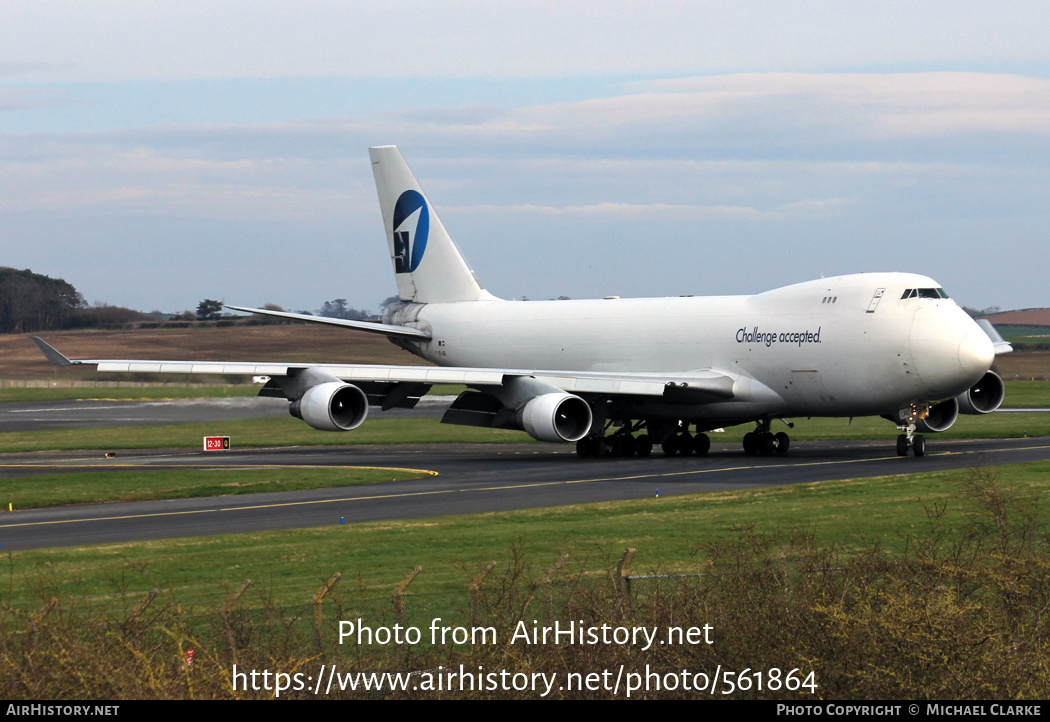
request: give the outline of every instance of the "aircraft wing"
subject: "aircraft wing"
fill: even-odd
[[[997,355],[1004,353],[1008,353],[1013,351],[1012,345],[1003,338],[988,319],[977,319],[977,323],[993,343],[994,353]]]
[[[100,359],[71,360],[35,335],[32,340],[51,363],[58,365],[95,365],[99,372],[130,373],[247,375],[276,378],[295,376],[307,370],[350,383],[435,385],[440,384],[462,384],[474,387],[502,387],[514,378],[529,378],[566,392],[583,396],[627,395],[632,396],[662,397],[671,402],[700,403],[729,400],[735,396],[736,378],[721,372],[707,369],[670,374],[560,371],[548,370],[376,365],[206,361]]]

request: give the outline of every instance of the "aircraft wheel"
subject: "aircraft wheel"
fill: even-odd
[[[914,455],[917,457],[921,457],[925,455],[926,449],[925,437],[920,434],[913,435],[913,441],[912,446]]]
[[[647,457],[651,454],[653,446],[652,442],[649,436],[643,433],[636,438],[636,452],[639,457]]]
[[[628,457],[635,455],[637,448],[637,443],[634,437],[629,435],[625,435],[619,438],[619,450],[621,452],[617,455]]]
[[[598,458],[604,458],[611,455],[611,446],[608,440],[605,437],[595,438],[595,451],[593,455]]]
[[[576,442],[576,453],[579,458],[590,458],[593,454],[593,440],[589,437],[584,437]]]
[[[908,445],[907,440],[907,436],[904,434],[902,434],[897,437],[896,447],[896,451],[898,456],[907,456]]]
[[[773,434],[766,432],[768,433],[761,433],[758,442],[759,451],[764,455],[773,455],[775,448],[775,440]]]
[[[682,432],[678,435],[677,442],[677,446],[681,455],[688,456],[693,453],[693,446],[694,438],[687,432]]]
[[[661,445],[663,452],[666,456],[674,456],[679,452],[678,443],[678,435],[672,435],[665,441]]]
[[[710,449],[710,439],[705,433],[698,433],[693,439],[693,453],[699,456],[706,456]]]
[[[783,455],[787,453],[789,448],[790,442],[789,436],[784,432],[780,432],[775,435],[775,450],[777,454]]]
[[[758,446],[755,432],[747,432],[743,438],[743,447],[745,455],[750,456],[755,456],[758,452]]]

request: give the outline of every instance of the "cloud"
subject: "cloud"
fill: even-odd
[[[780,107],[788,110],[806,105],[833,112],[823,124],[856,122],[877,137],[909,137],[977,132],[1021,132],[1042,135],[1050,135],[1050,79],[986,73],[934,72],[929,73],[857,74],[792,74],[776,73],[662,80],[628,84],[628,89],[663,94],[680,94],[708,107],[745,103],[755,108],[763,107],[774,112]]]
[[[48,88],[0,88],[0,112],[11,112],[50,107],[63,106],[85,105],[86,103],[72,98],[62,91]]]
[[[457,206],[444,207],[441,212],[451,215],[497,215],[504,218],[514,216],[534,216],[604,223],[616,223],[629,220],[692,221],[709,219],[758,220],[776,220],[791,217],[816,218],[840,212],[849,201],[845,199],[813,199],[783,204],[768,210],[742,206],[671,204],[664,203],[640,204],[606,202],[580,206],[545,206],[529,204]]]
[[[317,307],[325,293],[370,306],[391,292],[366,145],[396,142],[470,261],[497,293],[535,297],[755,291],[824,274],[879,269],[920,270],[955,290],[969,289],[971,305],[1036,305],[1034,273],[1047,265],[1045,188],[1050,187],[1048,83],[1040,79],[975,73],[902,74],[777,74],[682,78],[633,84],[614,96],[519,107],[472,106],[363,114],[350,119],[252,124],[175,124],[103,131],[0,136],[0,217],[15,266],[70,263],[56,275],[87,274],[86,295],[146,307],[189,307],[202,297],[261,298],[295,308]],[[293,289],[284,270],[296,252],[310,258],[307,287]],[[108,262],[93,271],[67,261],[89,244]],[[151,275],[119,268],[131,257],[165,259]],[[187,300],[148,301],[171,278],[171,294],[188,294]],[[998,250],[996,273],[976,262],[992,244]],[[205,273],[195,265],[203,254],[222,259]],[[119,288],[139,284],[123,298]]]
[[[290,0],[163,1],[6,0],[0,38],[7,62],[27,69],[49,66],[48,79],[58,81],[173,80],[301,77],[414,78],[485,77],[639,77],[777,70],[899,69],[909,67],[996,68],[1046,62],[1047,5],[1034,0],[1002,0],[992,8],[978,0],[878,1],[795,0],[791,2],[692,0],[645,3],[634,0],[578,0],[568,3],[527,0],[508,4],[477,0],[437,3],[426,0],[392,0],[382,3],[313,0],[306,5]]]
[[[684,78],[636,84],[616,97],[516,108],[485,107],[379,114],[361,119],[248,125],[173,125],[82,133],[0,136],[0,207],[45,211],[165,212],[213,217],[301,217],[355,202],[349,196],[372,197],[364,147],[393,141],[401,145],[413,166],[431,176],[430,190],[449,204],[489,213],[498,206],[515,213],[624,217],[656,212],[693,218],[721,216],[782,218],[836,212],[863,190],[856,179],[913,177],[920,167],[959,168],[996,164],[1019,167],[1044,163],[1050,146],[1050,81],[1023,77],[959,73],[855,75],[782,74]],[[474,193],[479,197],[446,196],[446,188]],[[630,180],[645,175],[643,189]]]

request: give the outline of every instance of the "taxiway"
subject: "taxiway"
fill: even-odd
[[[206,455],[202,452],[128,452],[111,459],[79,451],[5,456],[0,476],[101,470],[146,469],[231,468],[249,470],[289,466],[368,466],[427,469],[438,475],[418,480],[293,492],[141,502],[80,505],[0,513],[0,547],[2,551],[295,528],[485,512],[674,495],[828,480],[914,473],[1050,459],[1050,438],[1029,439],[940,441],[925,458],[898,457],[885,440],[866,442],[797,442],[788,457],[745,457],[736,444],[714,445],[710,456],[579,460],[568,446],[539,444],[465,444],[263,449]]]

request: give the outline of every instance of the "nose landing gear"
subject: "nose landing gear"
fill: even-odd
[[[780,454],[786,454],[790,445],[790,437],[784,432],[772,433],[770,429],[771,421],[767,419],[758,420],[756,430],[745,434],[743,440],[743,449],[747,456]],[[793,424],[788,424],[789,428],[793,428]]]
[[[905,432],[897,436],[896,447],[897,455],[902,457],[907,456],[910,447],[915,457],[923,457],[926,452],[925,435],[915,433],[917,420],[925,417],[928,413],[928,409],[912,406],[910,415],[898,422],[898,429]]]
[[[925,455],[926,449],[925,436],[921,434],[915,434],[915,425],[913,423],[906,428],[906,433],[898,435],[896,445],[897,456],[907,456],[910,447],[916,457],[921,457]]]

